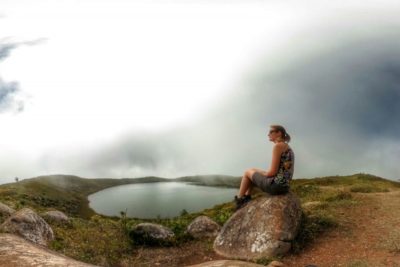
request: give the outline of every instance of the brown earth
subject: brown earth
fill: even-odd
[[[378,267],[383,266],[400,267],[400,190],[383,193],[353,193],[354,199],[359,201],[358,205],[339,206],[335,215],[339,223],[338,227],[326,232],[307,246],[301,253],[288,255],[281,259],[285,266],[292,267],[302,267],[313,264],[319,267]],[[215,254],[212,248],[212,240],[206,242],[194,241],[186,243],[179,247],[161,248],[142,248],[134,251],[136,262],[135,266],[186,266],[212,260],[226,259]]]
[[[150,247],[143,247],[138,249],[134,251],[135,259],[134,266],[152,267],[157,266],[168,266],[172,267],[192,265],[197,264],[208,261],[215,260],[225,259],[225,258],[216,254],[213,250],[213,239],[209,239],[208,241],[193,241],[187,242],[178,247],[162,247],[158,248]]]
[[[298,255],[288,255],[281,261],[288,266],[305,266],[308,264],[313,264],[319,267],[334,267],[338,266],[351,267],[361,267],[400,266],[400,191],[393,191],[384,193],[353,193],[355,199],[361,201],[360,205],[350,206],[337,209],[337,218],[339,222],[339,226],[331,231],[327,232],[317,239]]]

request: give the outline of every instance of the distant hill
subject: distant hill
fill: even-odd
[[[186,182],[197,185],[212,186],[233,187],[238,188],[240,184],[241,180],[241,177],[224,175],[198,175],[194,176],[187,176],[181,177],[174,179],[175,181]]]

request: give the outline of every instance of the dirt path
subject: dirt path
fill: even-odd
[[[354,194],[356,199],[362,201],[361,205],[346,207],[338,210],[339,227],[326,233],[315,241],[299,255],[288,255],[281,261],[288,266],[303,267],[309,264],[315,265],[319,267],[334,267],[338,266],[351,267],[374,267],[387,266],[400,267],[400,191],[394,191],[385,193],[358,193]]]

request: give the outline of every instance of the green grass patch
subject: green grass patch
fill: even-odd
[[[387,188],[382,188],[380,187],[367,184],[362,184],[364,185],[355,185],[350,187],[350,191],[353,192],[367,193],[380,192],[387,192],[391,191]]]
[[[321,195],[322,191],[319,186],[311,184],[293,184],[292,188],[291,186],[291,191],[295,194],[300,198],[304,200],[312,201],[319,200]]]
[[[367,267],[369,266],[367,261],[363,260],[353,260],[347,264],[346,263],[346,267]]]
[[[386,189],[395,188],[400,188],[400,182],[389,180],[377,176],[361,173],[345,176],[337,176],[317,177],[310,179],[296,179],[292,181],[292,185],[305,185],[328,186],[346,186],[361,185],[365,184],[369,185],[378,186],[382,188],[388,188]]]
[[[315,212],[311,214],[302,213],[300,226],[298,234],[292,244],[292,250],[294,253],[298,253],[302,251],[306,246],[314,240],[322,233],[333,228],[338,226],[338,222],[333,215],[326,212],[323,212]]]
[[[53,249],[73,258],[81,261],[104,266],[114,266],[118,265],[122,258],[127,257],[132,250],[132,244],[121,225],[120,221],[116,221],[96,215],[89,220],[74,218],[71,219],[72,225],[63,225],[51,224],[55,234],[55,240],[49,243],[49,248]]]
[[[325,201],[332,202],[336,201],[340,201],[349,200],[353,198],[350,192],[346,191],[338,190],[340,191],[336,192],[332,195],[325,198]]]

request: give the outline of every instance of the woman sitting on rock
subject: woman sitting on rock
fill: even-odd
[[[247,202],[251,200],[251,192],[253,185],[257,186],[263,191],[273,195],[284,194],[289,191],[289,183],[292,178],[294,170],[294,151],[289,147],[288,142],[290,141],[290,137],[282,125],[271,125],[268,135],[270,141],[274,143],[272,154],[272,159],[270,168],[266,171],[257,168],[253,168],[246,170],[242,178],[239,193],[235,198],[236,210],[244,206]]]

